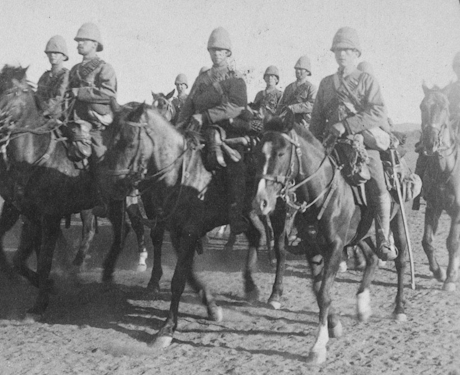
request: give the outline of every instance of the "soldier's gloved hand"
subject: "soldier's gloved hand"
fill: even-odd
[[[191,118],[190,122],[193,128],[200,129],[205,124],[206,120],[206,116],[200,113],[196,114],[194,114]]]
[[[251,131],[253,131],[257,133],[260,133],[263,129],[263,120],[259,119],[255,119],[250,121],[250,127]]]
[[[330,133],[337,138],[338,138],[344,134],[346,130],[346,129],[343,123],[339,122],[332,125],[329,130]]]

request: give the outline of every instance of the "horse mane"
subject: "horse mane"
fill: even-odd
[[[27,82],[26,74],[28,67],[24,68],[20,66],[15,66],[6,64],[0,72],[0,94],[6,90],[12,87],[13,80],[16,80],[21,83],[29,85],[28,80]]]
[[[323,146],[318,139],[310,132],[308,128],[298,123],[288,119],[284,119],[280,117],[273,117],[266,123],[264,127],[264,131],[274,131],[288,134],[293,129],[301,139],[302,138],[306,140],[310,143],[319,148]]]

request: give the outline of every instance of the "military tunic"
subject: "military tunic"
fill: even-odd
[[[353,106],[354,111],[350,111],[345,104],[349,96],[340,81],[342,72],[326,77],[321,81],[312,114],[310,130],[317,138],[322,139],[328,134],[329,127],[339,122],[343,123],[346,129],[346,134],[355,134],[374,127],[380,127],[385,130],[389,131],[389,126],[384,103],[379,84],[375,78],[370,74],[356,70],[343,79],[359,101],[360,107]],[[375,201],[381,196],[386,195],[387,191],[382,164],[379,152],[375,150],[368,150],[371,180],[366,183],[367,194]]]
[[[37,85],[37,91],[36,93],[39,104],[42,110],[54,113],[55,112],[59,112],[64,108],[58,104],[63,100],[68,86],[69,78],[69,70],[63,67],[60,71],[54,74],[50,71],[46,71],[40,78]]]
[[[264,107],[269,108],[272,112],[276,112],[277,107],[280,100],[283,95],[282,91],[276,88],[271,88],[270,90],[266,89],[258,92],[254,100],[254,104],[259,105],[260,103],[260,107]]]
[[[342,122],[347,130],[348,134],[354,134],[373,127],[380,127],[384,130],[389,131],[388,121],[385,106],[378,82],[375,78],[367,73],[356,70],[343,79],[355,94],[361,105],[361,109],[356,108],[358,113],[341,118],[340,102],[339,101],[340,92],[346,95],[346,89],[339,86],[337,95],[334,74],[323,79],[320,84],[313,109],[310,130],[315,136],[321,139],[328,130],[328,127],[338,122]]]
[[[247,91],[246,84],[240,73],[232,70],[227,66],[223,67],[213,68],[199,75],[194,83],[181,111],[179,115],[178,123],[188,122],[192,115],[200,113],[207,117],[211,123],[226,126],[230,126],[228,120],[236,118],[241,113],[241,109],[247,105]]]
[[[315,100],[317,91],[316,87],[311,82],[307,81],[299,84],[297,81],[288,85],[285,90],[281,99],[278,104],[277,113],[281,113],[289,106],[295,115],[295,121],[300,124],[304,119],[309,125],[311,121],[311,114]]]
[[[109,125],[112,119],[111,100],[116,99],[117,89],[117,81],[114,69],[111,65],[105,62],[98,57],[96,57],[89,62],[76,64],[70,71],[69,88],[78,88],[78,92],[74,106],[75,113],[80,118],[90,122],[97,127],[101,125]]]

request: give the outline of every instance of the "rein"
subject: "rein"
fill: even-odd
[[[301,203],[297,202],[297,198],[295,192],[298,188],[310,181],[313,180],[322,168],[326,160],[329,159],[330,153],[326,152],[319,166],[314,173],[299,182],[295,185],[295,178],[299,175],[303,175],[301,159],[302,153],[298,140],[298,136],[295,131],[291,131],[291,136],[285,133],[280,133],[284,138],[292,144],[289,168],[285,176],[261,175],[259,178],[278,183],[283,186],[278,196],[286,202],[291,207],[303,213],[309,208],[316,204],[322,197],[326,195],[317,218],[319,220],[324,212],[332,196],[332,192],[336,190],[337,186],[336,179],[338,166],[334,163],[333,176],[325,188],[319,193],[315,199],[308,203],[305,201]],[[295,154],[297,157],[298,169],[298,173],[294,175]]]

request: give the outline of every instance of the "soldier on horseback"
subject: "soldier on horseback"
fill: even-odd
[[[228,194],[230,203],[229,220],[232,232],[236,234],[241,233],[247,229],[247,224],[242,215],[246,186],[246,168],[243,158],[243,149],[236,148],[236,154],[233,149],[226,148],[232,157],[225,157],[221,147],[226,147],[222,142],[221,136],[224,132],[228,138],[245,135],[250,129],[249,123],[240,118],[247,104],[247,91],[246,84],[241,74],[232,67],[229,60],[233,50],[228,32],[224,28],[220,27],[213,30],[209,38],[207,47],[213,64],[212,68],[202,73],[198,76],[182,109],[178,121],[178,128],[187,126],[193,129],[203,131],[207,139],[208,155],[208,166],[213,169],[224,167],[225,183],[228,188]]]
[[[36,95],[39,107],[43,111],[44,115],[60,117],[64,108],[64,97],[67,89],[69,77],[69,70],[64,67],[63,63],[68,60],[68,55],[66,43],[63,37],[59,35],[55,35],[47,42],[45,50],[52,68],[45,72],[40,78],[38,82]]]
[[[453,123],[453,127],[458,131],[460,128],[460,50],[454,57],[452,65],[453,70],[457,77],[457,81],[449,83],[443,90],[446,94],[449,101],[449,108],[450,118]],[[415,147],[419,155],[416,164],[415,173],[419,175],[422,179],[427,166],[428,158],[423,152],[423,148],[421,142],[418,142]],[[420,208],[420,202],[421,194],[414,199],[412,209],[417,210]]]
[[[188,96],[186,92],[188,88],[188,82],[187,78],[185,74],[182,73],[177,76],[175,80],[175,84],[177,92],[177,96],[172,99],[172,105],[174,106],[176,115],[174,117],[171,121],[172,124],[175,125],[179,116],[179,114]]]
[[[299,58],[294,68],[295,69],[296,81],[287,86],[278,104],[277,113],[280,114],[287,110],[291,111],[294,115],[296,123],[300,124],[305,123],[309,125],[311,121],[311,114],[315,100],[317,89],[312,83],[308,81],[308,76],[311,76],[311,63],[309,57],[305,55]]]
[[[101,35],[97,25],[90,23],[85,23],[80,27],[75,38],[78,44],[77,48],[78,52],[83,58],[82,62],[75,65],[70,71],[69,88],[73,99],[70,127],[72,144],[69,150],[69,157],[75,161],[89,160],[90,170],[95,175],[95,166],[102,158],[105,153],[106,149],[102,141],[102,131],[113,122],[112,104],[116,101],[117,87],[117,80],[113,67],[100,58],[96,53],[103,50],[103,45]],[[101,201],[98,193],[95,201]],[[104,215],[100,211],[100,216]]]
[[[280,80],[279,75],[279,71],[277,67],[272,65],[267,68],[265,72],[263,77],[266,84],[265,90],[259,91],[256,96],[254,100],[254,104],[256,107],[260,107],[269,109],[272,113],[275,113],[279,102],[283,94],[283,92],[276,87]]]
[[[327,142],[331,139],[336,139],[343,136],[356,134],[374,128],[380,128],[386,132],[390,132],[385,107],[379,85],[374,77],[357,69],[358,58],[361,54],[361,48],[356,30],[348,27],[343,27],[337,31],[334,37],[331,49],[335,55],[339,68],[337,73],[327,77],[321,81],[313,110],[310,130],[318,138]],[[378,150],[366,147],[369,158],[370,179],[366,184],[366,192],[370,203],[370,207],[373,211],[376,225],[377,255],[383,260],[391,260],[397,257],[396,251],[389,241],[390,231],[391,198],[386,186],[381,158]]]

